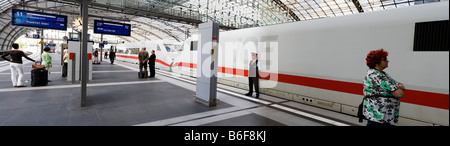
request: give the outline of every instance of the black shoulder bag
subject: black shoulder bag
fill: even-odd
[[[357,117],[359,118],[359,122],[362,123],[364,118],[365,119],[366,119],[364,115],[363,114],[363,103],[366,98],[377,97],[392,98],[396,98],[392,96],[382,96],[376,95],[372,95],[370,96],[364,96],[364,98],[363,98],[361,103],[358,107]]]

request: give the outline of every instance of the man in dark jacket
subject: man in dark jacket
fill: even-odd
[[[112,48],[109,55],[111,64],[113,64],[116,56],[114,51]]]
[[[151,53],[152,54],[149,59],[150,75],[149,77],[151,78],[155,77],[155,63],[156,59],[155,50],[152,50]]]

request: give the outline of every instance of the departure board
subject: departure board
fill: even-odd
[[[131,25],[129,24],[119,23],[115,22],[111,22],[98,20],[94,20],[94,33],[106,34],[117,35],[126,36],[130,36],[131,34]]]
[[[22,26],[35,27],[49,29],[63,30],[67,30],[67,16],[61,15],[50,14],[46,13],[30,11],[16,9],[12,9],[12,25]]]

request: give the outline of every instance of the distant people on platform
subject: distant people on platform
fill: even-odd
[[[44,50],[44,51],[41,57],[42,59],[42,64],[45,65],[46,70],[48,70],[49,75],[50,73],[50,69],[52,66],[52,58],[49,53],[51,49],[49,47],[45,47]],[[48,82],[51,82],[49,79]]]
[[[149,59],[149,62],[148,62],[150,70],[150,74],[149,78],[154,78],[155,76],[155,63],[156,59],[155,50],[152,50],[151,53],[152,54]]]
[[[104,59],[107,59],[108,57],[108,51],[105,51]]]
[[[64,52],[63,57],[64,65],[63,63],[63,68],[62,77],[67,77],[67,71],[68,67],[69,55],[68,50],[66,47],[63,52]]]
[[[363,103],[363,114],[368,121],[366,126],[391,126],[391,124],[398,122],[400,105],[400,99],[404,96],[404,92],[405,88],[403,84],[398,82],[391,77],[386,72],[382,71],[387,68],[389,62],[387,58],[388,53],[382,49],[376,50],[370,51],[367,56],[366,60],[366,64],[369,68],[363,82],[364,89],[363,92],[364,96]]]
[[[23,51],[19,50],[19,44],[15,43],[11,45],[13,46],[11,47],[14,49],[4,53],[1,57],[3,59],[10,62],[11,77],[12,83],[14,87],[26,87],[26,85],[24,85],[22,81],[24,76],[23,68],[22,63],[23,65],[22,57],[24,57],[27,59],[36,63],[40,62],[32,59],[25,55],[25,54]],[[10,55],[11,59],[7,59],[6,56],[7,56]]]
[[[94,62],[98,62],[99,58],[98,59],[99,55],[99,51],[98,50],[100,49],[96,48],[93,54],[94,54]]]
[[[146,47],[143,47],[141,51],[138,53],[139,63],[139,77],[142,78],[146,78],[148,77],[147,62],[149,59],[149,55],[147,50],[146,52]],[[143,67],[144,69],[144,75],[141,75],[142,71]]]
[[[112,48],[109,54],[109,56],[111,64],[113,64],[116,57],[115,53],[113,49]]]
[[[249,64],[248,79],[249,77],[249,92],[246,94],[244,95],[248,96],[252,96],[253,92],[253,85],[255,86],[256,98],[259,98],[259,64],[257,58],[257,53],[252,52],[252,59]]]

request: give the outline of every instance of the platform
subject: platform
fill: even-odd
[[[361,125],[355,117],[286,100],[262,94],[259,99],[244,96],[245,90],[219,84],[217,107],[207,107],[195,101],[195,78],[176,76],[166,71],[157,70],[156,78],[138,79],[137,75],[138,65],[117,61],[112,65],[107,60],[103,60],[102,64],[93,66],[93,80],[87,84],[87,107],[80,107],[80,94],[81,90],[79,84],[72,84],[61,77],[57,54],[52,53],[54,67],[50,68],[49,85],[42,87],[31,87],[29,81],[25,84],[29,87],[21,88],[12,87],[10,79],[10,70],[0,70],[0,126],[7,126],[336,126]],[[27,61],[24,65],[25,80],[30,80],[31,63]]]

